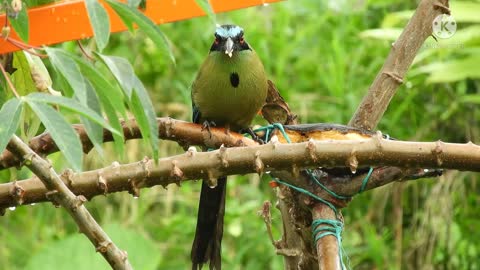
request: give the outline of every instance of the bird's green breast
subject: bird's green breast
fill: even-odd
[[[192,87],[192,100],[200,112],[202,121],[206,120],[215,122],[217,125],[224,126],[228,125],[231,129],[236,130],[248,127],[252,120],[263,105],[266,98],[268,86],[264,68],[259,58],[253,50],[246,50],[235,53],[231,58],[220,52],[211,52],[203,64]]]

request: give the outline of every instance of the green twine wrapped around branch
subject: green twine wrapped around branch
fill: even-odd
[[[326,200],[306,190],[283,181],[277,178],[272,177],[273,180],[278,183],[289,187],[301,193],[305,194],[326,205],[334,211],[337,220],[323,219],[314,219],[311,226],[315,245],[316,247],[318,240],[328,235],[336,236],[339,248],[339,255],[341,270],[346,269],[345,265],[343,262],[343,257],[344,251],[343,251],[341,234],[343,230],[344,224],[339,218],[339,212],[333,204]],[[282,133],[282,134],[288,143],[292,143],[282,124],[278,123],[274,123],[254,130],[254,132],[265,131],[265,141],[267,142],[271,139],[270,136],[276,128]],[[344,200],[352,198],[349,196],[345,196],[339,195],[329,189],[317,179],[312,170],[306,169],[305,171],[313,181],[330,195],[335,198]],[[372,166],[363,180],[360,188],[358,192],[359,193],[363,192],[366,188],[369,179],[373,171],[373,167]]]
[[[341,268],[342,270],[346,268],[343,262],[343,254],[342,239],[341,234],[343,230],[344,225],[341,221],[337,220],[321,219],[317,219],[312,222],[312,231],[315,244],[317,244],[318,240],[328,235],[331,235],[337,238],[339,249],[339,257]],[[321,226],[325,224],[327,226]]]

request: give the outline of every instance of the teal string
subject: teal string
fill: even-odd
[[[253,132],[264,131],[266,132],[265,136],[265,140],[267,143],[270,139],[269,134],[276,129],[280,130],[280,131],[288,143],[291,143],[291,141],[282,124],[280,123],[274,123],[269,125],[253,130],[255,131]]]
[[[323,203],[332,209],[337,217],[338,217],[338,211],[334,205],[326,200],[306,190],[288,183],[281,180],[277,178],[272,177],[273,180],[278,183],[289,187],[299,192],[307,195]]]
[[[340,266],[341,264],[341,269],[346,269],[345,265],[343,262],[343,257],[344,251],[342,245],[341,246],[342,241],[341,234],[343,230],[344,225],[341,221],[337,220],[321,219],[317,219],[312,222],[312,229],[313,233],[312,237],[314,238],[315,244],[320,239],[326,236],[331,235],[337,238],[338,243]],[[320,226],[322,225],[328,225],[326,226]]]
[[[370,169],[366,176],[364,178],[362,182],[362,184],[358,192],[358,193],[362,193],[365,189],[372,173],[373,171],[373,167],[370,167]]]
[[[345,196],[339,195],[329,189],[318,180],[310,169],[307,169],[305,170],[312,180],[314,180],[316,183],[318,185],[329,194],[334,197],[338,199],[346,200],[352,198],[349,196]]]

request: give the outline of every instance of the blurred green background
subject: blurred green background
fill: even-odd
[[[260,56],[270,77],[303,123],[327,122],[346,124],[386,58],[391,46],[417,5],[417,1],[384,0],[346,1],[291,0],[217,15],[218,23],[234,23],[243,26],[248,41]],[[345,218],[344,247],[353,269],[480,269],[479,174],[448,170],[442,177],[389,185],[357,196],[343,212]],[[378,127],[383,132],[403,140],[463,142],[480,142],[480,6],[480,2],[452,1],[452,12],[458,24],[457,33],[449,39],[436,41],[429,37]],[[122,249],[126,249],[135,269],[190,269],[189,253],[194,234],[200,185],[196,182],[188,182],[179,187],[143,189],[138,200],[125,193],[94,198],[87,206]],[[190,85],[213,40],[214,23],[207,16],[159,26],[172,43],[177,62],[176,66],[140,31],[135,36],[125,33],[113,35],[105,53],[125,57],[134,65],[136,72],[149,90],[159,116],[190,120]],[[0,219],[0,269],[108,269],[107,265],[77,228],[67,213],[48,204],[14,208]],[[223,247],[223,269],[283,269],[282,257],[277,256],[268,238],[263,220],[256,214],[265,200],[276,201],[267,179],[249,175],[229,178]],[[119,159],[113,154],[112,145],[106,144],[108,153],[105,161],[98,160],[94,151],[85,158],[86,169],[99,168]],[[128,155],[120,162],[133,162],[151,153],[139,142],[127,142]],[[172,142],[161,142],[160,157],[182,153],[182,149]],[[28,171],[0,171],[0,180],[28,178]],[[280,238],[281,221],[278,212],[273,210],[274,237]],[[57,168],[62,168],[64,159],[58,154],[49,156]],[[71,42],[59,45],[70,50],[77,50],[76,44]]]

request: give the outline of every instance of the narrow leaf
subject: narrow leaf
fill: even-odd
[[[152,148],[153,157],[155,161],[158,159],[158,126],[157,124],[155,110],[146,90],[140,80],[135,76],[135,82],[134,93],[132,94],[131,107],[136,119],[143,137],[146,143],[150,142],[149,143]]]
[[[94,34],[97,45],[99,51],[102,51],[106,46],[108,42],[110,34],[110,22],[109,17],[106,11],[102,5],[96,0],[86,0],[85,3],[86,3],[87,11]]]
[[[2,123],[0,126],[0,153],[2,153],[12,136],[15,132],[18,126],[22,109],[22,102],[16,98],[12,98],[5,103],[0,110],[0,119],[2,119]]]
[[[61,107],[81,115],[98,124],[112,132],[118,134],[116,135],[121,135],[120,131],[113,128],[98,114],[94,111],[87,107],[72,99],[60,96],[54,96],[42,93],[33,93],[23,98],[25,98],[28,102],[44,103],[48,104],[57,105]]]
[[[127,3],[129,7],[134,8],[138,8],[138,7],[142,1],[143,0],[128,0]]]
[[[84,125],[87,134],[94,146],[99,155],[103,158],[104,156],[102,145],[103,141],[103,127],[95,122],[90,120],[86,117],[80,116],[81,121]],[[97,96],[93,88],[90,83],[86,80],[87,92],[87,104],[89,108],[90,108],[98,114],[101,115],[101,106]]]
[[[51,135],[55,143],[66,159],[75,171],[81,171],[83,155],[82,150],[82,146],[77,134],[70,124],[65,120],[61,114],[49,106],[39,102],[35,102],[31,100],[27,100],[29,105],[38,116],[44,125],[46,129]]]
[[[9,21],[11,25],[20,38],[23,42],[28,43],[29,39],[29,19],[27,11],[27,7],[22,1],[22,8],[15,18],[13,19],[9,16]]]
[[[171,61],[175,64],[175,59],[168,40],[167,38],[153,22],[141,12],[139,10],[131,8],[126,4],[119,2],[115,0],[106,0],[108,4],[112,7],[122,20],[129,29],[132,30],[132,21],[136,23],[139,27],[141,29],[147,34],[158,47],[170,57]]]
[[[82,72],[95,89],[105,113],[106,114],[111,126],[116,130],[122,130],[122,127],[117,115],[117,110],[125,118],[127,118],[125,106],[122,93],[101,75],[98,70],[89,63],[85,62],[82,58],[74,57]],[[124,151],[124,142],[123,133],[120,135],[113,133],[115,149],[119,155],[123,155]]]
[[[86,102],[86,88],[83,77],[77,64],[68,53],[60,49],[45,47],[45,51],[46,51],[52,64],[57,71],[62,74],[73,90],[76,96],[80,101],[80,103],[85,104]]]
[[[126,111],[123,99],[123,94],[118,88],[113,85],[102,75],[98,69],[97,69],[91,64],[75,56],[73,57],[78,65],[83,75],[91,82],[97,93],[101,97],[100,92],[107,97],[107,99],[120,114],[125,118],[127,118]]]
[[[127,59],[121,57],[104,55],[97,53],[95,53],[99,58],[109,69],[114,76],[117,81],[124,91],[128,98],[131,98],[132,91],[134,84],[135,74],[133,68]]]

